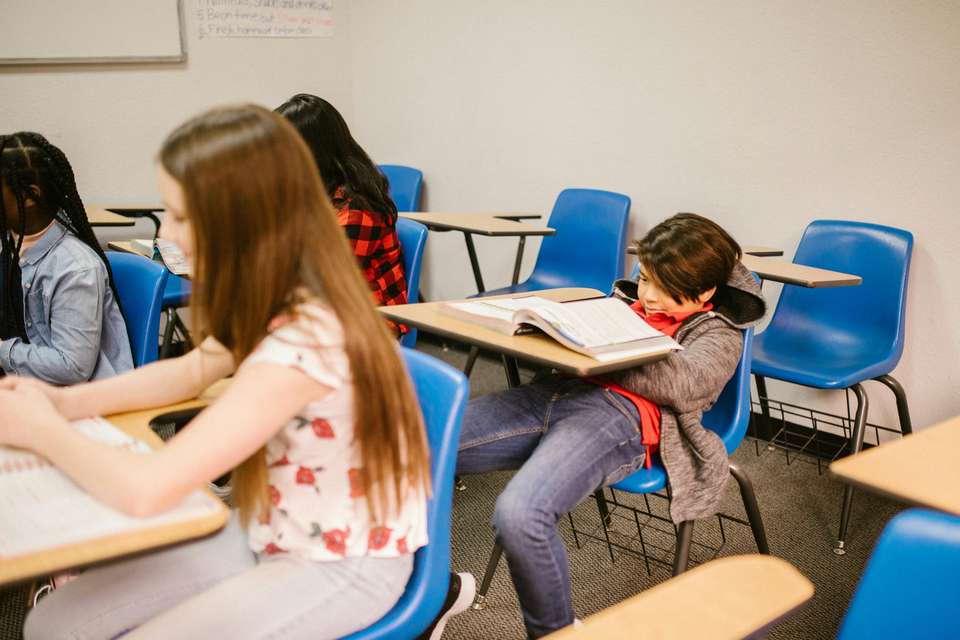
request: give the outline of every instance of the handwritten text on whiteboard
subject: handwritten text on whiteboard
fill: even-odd
[[[195,16],[199,38],[218,37],[268,37],[293,38],[330,37],[333,33],[333,0],[195,0]]]

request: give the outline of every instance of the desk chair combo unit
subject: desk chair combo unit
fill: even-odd
[[[623,275],[627,230],[631,199],[626,195],[602,190],[573,188],[564,190],[558,195],[547,226],[556,229],[556,235],[544,236],[533,271],[525,282],[518,283],[520,260],[515,263],[513,285],[489,291],[480,290],[480,297],[521,292],[533,292],[550,288],[580,287],[609,291],[612,283]],[[472,348],[464,369],[468,377],[480,352],[477,348]]]
[[[752,330],[745,330],[743,351],[735,373],[726,385],[716,403],[702,418],[704,426],[716,432],[724,442],[727,451],[730,455],[743,440],[749,420],[750,394],[750,385],[749,381],[752,339]],[[759,552],[763,554],[770,554],[761,515],[752,484],[745,472],[731,462],[729,466],[730,473],[737,481],[750,526]],[[638,494],[649,494],[665,490],[669,480],[660,458],[656,455],[650,469],[641,469],[608,488]],[[672,568],[674,575],[678,575],[687,569],[694,525],[694,521],[685,521],[677,527],[677,540]],[[482,609],[485,605],[486,595],[503,551],[500,544],[496,543],[489,560],[476,600],[475,609]],[[610,542],[607,526],[610,515],[608,503],[602,486],[595,493],[605,538],[610,550],[614,546],[630,550]],[[633,509],[614,498],[614,508]],[[574,528],[575,541],[580,544]],[[638,522],[638,534],[642,536]]]
[[[796,253],[794,263],[862,275],[862,285],[840,289],[784,288],[768,327],[756,337],[752,364],[765,428],[770,424],[770,403],[765,380],[770,378],[819,389],[849,389],[856,398],[856,410],[849,439],[849,452],[856,453],[862,449],[869,404],[862,382],[874,379],[889,388],[895,396],[901,435],[909,435],[912,429],[906,396],[901,384],[889,373],[896,367],[903,350],[907,288],[913,238],[909,232],[896,228],[861,222],[818,220],[807,226]],[[844,491],[838,537],[833,552],[844,555],[854,488],[847,486]]]

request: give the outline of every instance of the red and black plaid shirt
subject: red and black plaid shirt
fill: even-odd
[[[339,207],[338,220],[352,246],[362,271],[370,285],[378,305],[407,304],[407,285],[404,273],[402,252],[395,226],[390,220],[388,214],[350,208],[350,200],[342,200],[342,187],[334,196],[334,205]],[[406,327],[400,327],[400,333],[406,333]]]

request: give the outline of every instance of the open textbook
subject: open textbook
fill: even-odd
[[[159,515],[142,518],[125,515],[102,503],[77,486],[63,473],[54,467],[45,459],[27,451],[0,446],[0,568],[5,560],[72,544],[211,516],[224,508],[218,500],[201,490],[194,491],[179,505]],[[149,453],[150,449],[146,444],[127,435],[102,418],[74,421],[73,426],[91,438],[112,446],[121,447],[137,452]]]
[[[439,308],[441,313],[477,324],[508,335],[523,332],[525,327],[536,327],[566,347],[600,361],[609,361],[683,348],[671,338],[651,327],[622,301],[612,298],[598,298],[561,303],[532,295],[525,297],[442,303]]]

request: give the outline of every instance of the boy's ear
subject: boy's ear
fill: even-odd
[[[704,304],[708,302],[713,296],[716,293],[717,287],[713,287],[705,291],[700,294],[697,299],[700,304]]]

